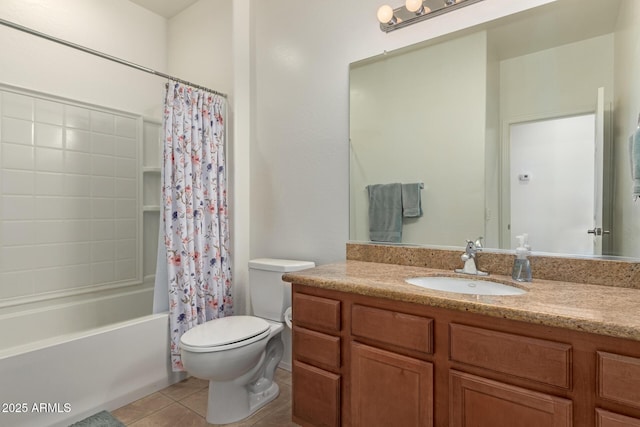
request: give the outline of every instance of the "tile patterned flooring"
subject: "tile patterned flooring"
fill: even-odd
[[[205,419],[208,391],[208,382],[194,377],[189,378],[113,411],[112,415],[128,426],[135,427],[207,427],[216,425],[207,423]],[[291,422],[291,374],[283,369],[277,369],[275,379],[280,388],[280,396],[248,418],[239,422],[225,425],[225,427],[295,427],[299,425]]]

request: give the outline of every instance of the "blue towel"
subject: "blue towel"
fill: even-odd
[[[629,139],[629,153],[631,165],[631,176],[633,183],[633,188],[632,193],[634,200],[640,197],[640,126]]]
[[[392,184],[379,184],[367,186],[369,198],[369,235],[371,241],[399,243],[402,239],[402,189],[399,183]]]
[[[414,217],[418,217],[422,216],[421,197],[421,189],[422,185],[419,183],[412,183],[408,184],[402,184],[402,197],[403,217],[407,218]]]

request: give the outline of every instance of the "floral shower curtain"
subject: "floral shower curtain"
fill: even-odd
[[[164,141],[162,176],[162,225],[166,254],[168,280],[172,367],[175,372],[183,370],[179,345],[182,334],[193,327],[212,319],[232,314],[231,278],[231,265],[229,249],[229,232],[227,208],[224,117],[226,100],[221,96],[176,82],[170,81],[167,86],[163,119]]]

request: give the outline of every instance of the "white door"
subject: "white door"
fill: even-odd
[[[567,253],[588,255],[597,253],[592,234],[586,232],[594,227],[594,212],[601,204],[596,203],[596,194],[602,187],[593,189],[596,181],[596,151],[594,147],[596,123],[596,114],[583,115],[515,124],[510,125],[510,204],[511,214],[510,223],[511,249],[517,246],[516,236],[527,232],[533,251]]]

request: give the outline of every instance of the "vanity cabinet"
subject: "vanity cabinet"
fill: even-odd
[[[412,426],[429,427],[433,426],[433,367],[431,363],[354,342],[351,346],[351,389],[352,425],[361,427],[388,426]]]
[[[450,358],[452,361],[541,383],[569,390],[571,383],[572,345],[556,342],[544,339],[537,339],[516,334],[506,333],[488,329],[453,323],[449,325]]]
[[[327,426],[340,426],[340,376],[305,363],[294,360],[293,365],[293,384],[294,390],[292,402],[293,421],[302,425]]]
[[[640,427],[640,419],[625,416],[600,409],[596,409],[596,427]]]
[[[599,351],[596,353],[597,359],[597,389],[598,397],[605,401],[614,402],[628,408],[640,409],[640,358]],[[597,408],[596,413],[598,427],[619,427],[623,426],[640,427],[640,418],[634,418]]]
[[[515,425],[535,427],[543,426],[554,427],[572,427],[572,404],[570,400],[543,393],[536,392],[523,388],[452,370],[450,374],[450,427],[466,427],[471,420],[476,427],[511,427]]]
[[[449,327],[450,360],[465,365],[483,368],[485,376],[488,372],[502,373],[514,378],[524,379],[569,390],[571,386],[572,347],[568,344],[533,338],[481,328],[452,323]],[[455,427],[467,426],[466,420],[476,420],[474,425],[490,427],[510,427],[516,418],[520,426],[531,426],[568,427],[572,426],[572,401],[546,393],[542,393],[454,370],[450,370],[450,426]]]
[[[515,425],[527,427],[640,427],[640,341],[628,340],[432,306],[301,285],[293,283],[294,310],[293,421],[304,426],[425,426],[452,427],[473,425],[480,427],[510,427]]]
[[[341,304],[339,300],[298,293],[294,293],[292,298],[293,322],[292,334],[293,338],[293,375],[292,420],[302,426],[320,426],[337,427],[341,425],[340,413],[341,409]]]
[[[401,352],[413,352],[425,356],[432,355],[432,319],[391,310],[386,310],[354,303],[351,308],[350,376],[351,382],[351,425],[362,427],[390,426],[395,425],[409,427],[433,427],[433,364],[427,361],[401,354]],[[379,347],[394,348],[393,352]],[[369,345],[358,342],[367,341]]]

